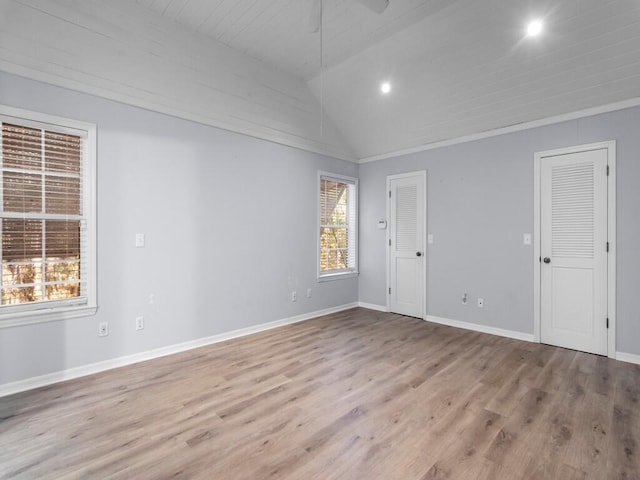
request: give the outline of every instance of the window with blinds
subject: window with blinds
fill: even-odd
[[[335,175],[320,173],[319,178],[319,277],[340,274],[357,272],[357,179]]]
[[[91,290],[94,286],[90,284],[90,236],[88,232],[88,214],[92,211],[91,202],[86,190],[87,133],[56,125],[40,124],[30,119],[0,116],[2,137],[0,145],[0,186],[2,190],[0,208],[1,235],[0,252],[2,271],[0,286],[0,321],[7,316],[27,312],[33,313],[40,309],[46,309],[48,314],[55,306],[66,307],[90,303]]]

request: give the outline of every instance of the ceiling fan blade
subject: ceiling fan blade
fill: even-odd
[[[361,4],[379,14],[383,12],[387,8],[389,4],[389,0],[358,0]]]
[[[322,11],[322,0],[312,0],[308,24],[308,33],[316,33],[320,30]]]

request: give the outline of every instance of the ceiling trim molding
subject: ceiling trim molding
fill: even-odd
[[[328,144],[324,144],[316,140],[301,137],[291,133],[268,128],[258,124],[252,125],[249,121],[232,117],[226,118],[197,114],[187,109],[177,108],[110,89],[96,86],[33,69],[16,65],[0,59],[0,71],[66,89],[112,101],[212,127],[234,133],[285,146],[341,160],[358,163],[358,159],[342,152]]]
[[[446,147],[521,131],[550,125],[616,111],[622,110],[633,107],[640,106],[640,97],[635,97],[627,100],[581,110],[565,114],[558,115],[538,120],[526,122],[510,126],[440,141],[419,146],[361,158],[357,161],[360,164],[368,163],[425,151]]]

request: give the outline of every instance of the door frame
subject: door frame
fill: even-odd
[[[390,313],[390,302],[389,291],[391,283],[390,275],[391,273],[389,240],[390,241],[391,204],[389,194],[392,180],[410,177],[419,176],[423,177],[424,185],[423,211],[424,213],[423,230],[422,234],[423,240],[423,252],[424,260],[422,263],[422,275],[424,282],[423,290],[422,313],[422,319],[426,321],[427,315],[427,251],[428,247],[427,242],[427,231],[428,215],[427,206],[428,184],[427,182],[428,178],[426,170],[421,170],[386,176],[386,190],[385,194],[386,202],[386,210],[387,224],[385,240],[386,262],[386,288],[385,292],[386,300],[386,311]]]
[[[533,253],[534,287],[534,342],[541,343],[541,253],[540,249],[541,219],[541,173],[542,159],[546,157],[578,153],[603,149],[607,150],[607,161],[609,169],[609,174],[607,178],[607,236],[609,244],[609,253],[607,259],[607,317],[609,321],[609,327],[607,333],[607,356],[614,359],[616,355],[616,141],[608,141],[543,151],[534,153],[534,249]]]

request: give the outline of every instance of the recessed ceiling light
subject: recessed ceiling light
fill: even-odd
[[[380,89],[383,94],[387,94],[390,93],[391,89],[391,84],[388,82],[383,82],[380,87]]]
[[[532,21],[528,24],[527,31],[527,35],[533,37],[538,35],[542,32],[543,28],[543,23],[541,20],[537,19]]]

